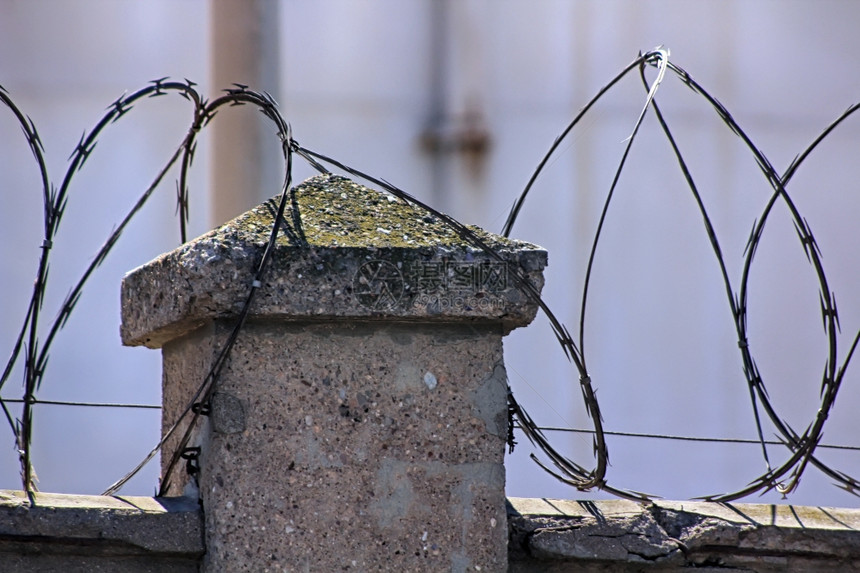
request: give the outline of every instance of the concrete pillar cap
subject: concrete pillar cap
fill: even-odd
[[[532,244],[508,239],[470,227],[505,260],[501,262],[465,241],[440,219],[391,195],[367,188],[341,176],[328,174],[312,177],[297,187],[278,237],[275,252],[251,311],[253,317],[309,321],[354,320],[443,321],[499,322],[504,332],[530,323],[538,307],[522,293],[511,276],[512,269],[524,274],[540,292],[547,259],[546,251]],[[158,348],[212,320],[237,316],[243,305],[271,232],[279,201],[276,196],[227,223],[130,272],[123,280],[121,337],[125,345]]]

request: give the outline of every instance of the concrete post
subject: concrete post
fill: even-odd
[[[205,571],[377,571],[501,571],[507,568],[507,537],[503,459],[508,426],[502,336],[512,329],[530,323],[536,311],[510,279],[515,267],[541,289],[547,253],[535,246],[482,234],[507,260],[505,265],[470,247],[438,220],[398,200],[338,176],[328,175],[309,179],[296,190],[297,217],[289,213],[267,276],[213,395],[209,412],[191,446],[201,446],[198,479],[206,526]],[[271,228],[277,201],[272,200],[129,274],[122,283],[123,343],[162,349],[164,368],[164,426],[169,427],[204,378],[234,323]],[[174,475],[170,493],[179,493],[185,483]],[[168,460],[177,443],[169,441],[161,459]]]

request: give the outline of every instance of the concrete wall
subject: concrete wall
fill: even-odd
[[[823,571],[860,571],[860,510],[781,505],[659,501],[652,504],[642,504],[621,500],[585,501],[509,498],[510,571],[514,573],[577,573],[658,571],[663,572],[702,571],[774,573],[785,571],[811,573]]]
[[[21,492],[0,490],[0,571],[23,573],[58,571],[81,573],[121,571],[131,573],[190,573],[198,570],[198,563],[204,552],[204,542],[202,516],[197,501],[185,498],[113,497],[37,493],[29,497]]]
[[[683,572],[695,567],[697,571],[779,572],[860,571],[860,510],[759,504],[725,504],[682,502],[635,503],[619,500],[583,501],[524,498],[508,498],[508,570],[512,573]],[[205,549],[202,511],[196,500],[181,498],[114,497],[36,494],[32,501],[20,492],[0,490],[0,570],[20,573],[118,571],[126,573],[189,573],[199,571]],[[503,566],[483,571],[503,571]],[[344,507],[345,513],[357,509]]]

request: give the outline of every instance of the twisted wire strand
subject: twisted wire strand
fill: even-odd
[[[38,271],[23,324],[0,380],[1,390],[23,350],[25,394],[23,400],[0,399],[0,403],[19,450],[24,491],[34,491],[31,452],[33,406],[40,404],[71,406],[109,406],[101,403],[42,401],[37,398],[52,343],[74,309],[90,276],[109,254],[125,229],[177,162],[180,170],[176,190],[181,241],[186,240],[189,205],[188,174],[193,164],[198,135],[223,107],[251,105],[276,125],[286,170],[271,235],[252,278],[243,308],[212,367],[178,417],[142,462],[105,491],[106,496],[116,493],[186,424],[162,478],[160,495],[168,491],[176,467],[193,438],[202,409],[196,406],[208,403],[263,280],[280,228],[302,229],[292,184],[292,163],[294,154],[325,174],[328,165],[365,180],[435,216],[457,233],[461,239],[507,266],[516,287],[546,315],[557,341],[579,374],[579,388],[593,428],[588,430],[554,428],[538,425],[508,390],[509,413],[523,433],[550,463],[530,454],[537,465],[564,483],[581,490],[600,489],[619,496],[641,501],[655,496],[617,487],[607,483],[608,451],[605,437],[610,435],[759,444],[768,470],[737,492],[705,496],[708,500],[725,501],[773,489],[785,494],[795,489],[805,468],[811,464],[839,482],[844,489],[856,494],[860,486],[855,479],[822,463],[813,453],[820,447],[860,450],[852,446],[832,446],[820,443],[825,422],[836,401],[843,378],[860,337],[858,333],[841,364],[837,364],[838,312],[811,228],[790,197],[785,187],[802,163],[829,134],[860,107],[858,102],[828,126],[780,176],[722,104],[681,68],[669,60],[669,52],[660,48],[641,54],[596,93],[553,142],[512,207],[501,233],[509,236],[528,195],[552,156],[596,102],[630,72],[638,69],[647,94],[624,149],[606,197],[590,250],[580,307],[578,344],[521,270],[507,262],[469,228],[395,186],[327,156],[299,145],[270,95],[237,84],[210,103],[202,98],[191,81],[175,82],[162,78],[133,94],[116,99],[90,133],[81,136],[59,189],[51,185],[34,122],[17,108],[1,85],[0,100],[11,111],[21,126],[41,173],[45,210],[45,230]],[[655,113],[699,210],[720,270],[735,325],[759,440],[742,440],[612,432],[604,429],[602,415],[585,359],[585,316],[592,269],[601,235],[620,177],[647,112]],[[157,97],[175,92],[192,103],[195,115],[185,137],[132,208],[113,231],[62,304],[43,341],[38,336],[51,248],[67,202],[73,175],[83,168],[104,129],[122,118],[140,99]],[[801,244],[819,282],[821,311],[828,343],[824,372],[821,382],[821,404],[815,419],[801,434],[795,431],[775,410],[750,349],[747,332],[747,290],[750,268],[772,207],[778,200],[787,205]],[[739,291],[733,289],[716,234],[695,181],[655,98],[668,70],[704,99],[749,149],[773,192],[764,210],[756,220],[746,249]],[[590,470],[560,453],[544,433],[551,431],[586,432],[592,434],[595,466]],[[776,468],[771,465],[767,446],[787,446],[791,456]],[[764,440],[759,405],[780,434],[779,441]],[[6,403],[22,403],[22,417],[16,421]],[[657,79],[648,83],[644,71],[648,66],[657,67]],[[111,407],[159,408],[145,405],[115,404]]]

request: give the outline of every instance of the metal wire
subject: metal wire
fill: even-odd
[[[532,454],[536,463],[559,480],[580,490],[601,489],[629,499],[646,500],[649,494],[617,488],[607,482],[608,452],[605,436],[759,445],[768,470],[747,486],[729,494],[706,496],[710,500],[727,501],[773,488],[785,494],[795,489],[805,469],[811,464],[856,495],[860,485],[855,479],[822,463],[814,454],[818,447],[860,452],[860,447],[819,444],[826,420],[835,403],[846,371],[860,339],[858,331],[842,363],[838,363],[839,320],[834,295],[827,281],[819,248],[812,230],[787,192],[788,182],[821,141],[860,107],[860,103],[849,108],[811,143],[781,176],[723,105],[681,68],[669,60],[669,51],[659,48],[640,55],[596,93],[553,142],[512,207],[501,233],[509,236],[532,187],[553,155],[597,101],[633,70],[638,70],[646,93],[604,201],[589,255],[580,305],[578,341],[573,338],[520,269],[506,261],[468,227],[387,182],[298,144],[272,98],[238,83],[210,102],[201,97],[192,81],[176,82],[161,78],[129,96],[124,95],[113,102],[91,132],[82,135],[59,187],[54,187],[48,175],[40,139],[33,120],[23,114],[0,85],[0,100],[18,121],[40,170],[44,205],[44,234],[37,273],[25,318],[0,379],[1,390],[22,355],[24,363],[24,399],[0,399],[0,403],[19,450],[23,489],[34,492],[31,446],[34,406],[41,404],[83,407],[160,408],[152,405],[38,400],[37,395],[44,377],[49,348],[75,308],[88,279],[109,254],[125,228],[161,184],[169,171],[178,163],[177,206],[181,240],[185,242],[189,206],[187,176],[193,162],[197,137],[223,107],[247,105],[263,113],[277,128],[285,165],[284,181],[273,228],[253,277],[249,277],[247,297],[232,331],[213,364],[179,416],[141,463],[104,492],[113,495],[156,454],[185,425],[162,477],[160,493],[164,495],[183,459],[187,470],[199,471],[192,443],[199,416],[206,414],[212,392],[241,330],[257,290],[261,288],[278,233],[282,230],[300,244],[303,239],[301,219],[292,188],[292,161],[295,154],[320,172],[328,172],[328,166],[362,179],[430,213],[452,229],[464,241],[508,267],[508,277],[546,316],[562,350],[577,372],[580,392],[594,429],[557,428],[538,425],[508,390],[509,414],[547,462]],[[758,439],[709,438],[611,431],[605,429],[585,353],[585,318],[593,265],[614,193],[646,114],[654,113],[698,208],[720,270],[744,368]],[[40,321],[52,246],[69,197],[70,184],[94,150],[100,134],[143,100],[176,93],[193,105],[193,123],[171,157],[108,238],[61,305],[58,314],[40,341]],[[777,201],[786,206],[807,259],[819,285],[822,318],[827,339],[827,352],[822,379],[820,407],[813,422],[800,433],[779,416],[767,393],[765,384],[748,343],[748,282],[756,249],[764,234],[765,224]],[[738,136],[755,160],[773,193],[753,227],[745,254],[743,273],[737,289],[731,282],[717,237],[690,168],[657,102],[658,92],[672,74],[710,106],[730,131]],[[593,435],[594,466],[591,470],[563,455],[547,438],[544,432],[573,432]],[[788,458],[772,466],[768,447],[787,448]],[[764,440],[764,419],[774,425],[780,440]],[[22,404],[21,416],[15,419],[7,405]],[[655,81],[647,81],[646,71],[650,66],[658,69]],[[508,445],[516,444],[511,433]]]
[[[124,403],[103,403],[91,402],[63,401],[34,399],[30,402],[35,405],[51,405],[64,406],[87,407],[119,408],[142,409],[161,409],[160,405]],[[20,399],[3,398],[2,401],[8,403],[18,403],[23,404],[26,400]]]
[[[605,435],[610,436],[640,438],[676,441],[682,441],[729,444],[760,445],[762,440],[755,439],[691,436],[634,432],[612,431],[606,430]],[[585,434],[593,434],[594,430],[578,428],[557,427],[549,426],[541,426],[537,428],[543,431]],[[827,444],[817,444],[818,448],[860,452],[860,446],[837,445]],[[765,445],[772,445],[785,446],[785,441],[769,440],[764,440]],[[519,425],[515,424],[516,429],[522,429]]]

